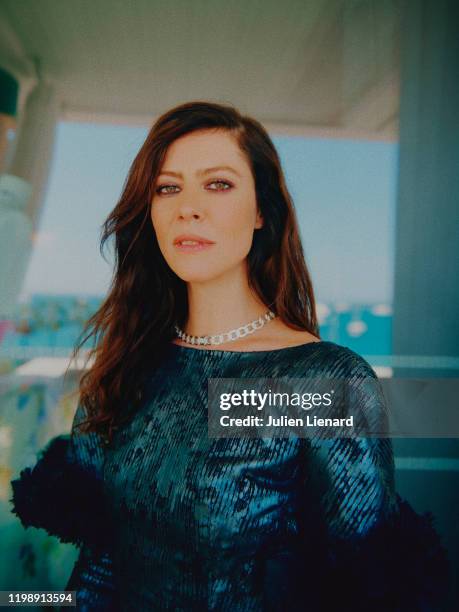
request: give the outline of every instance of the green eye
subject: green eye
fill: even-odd
[[[222,180],[215,180],[217,181],[213,181],[209,184],[222,184],[227,186],[223,189],[217,189],[223,191],[231,188],[232,186],[231,184],[226,181]]]
[[[171,193],[169,192],[164,192],[160,190],[165,189],[171,187],[176,187],[173,185],[161,185],[156,189],[156,193],[158,194],[167,193]]]

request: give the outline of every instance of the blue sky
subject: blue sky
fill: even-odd
[[[318,301],[387,302],[392,301],[395,207],[398,154],[398,143],[280,137],[272,137],[281,158],[289,189],[295,203],[307,263],[311,272]],[[111,267],[99,254],[100,227],[118,199],[130,165],[148,132],[147,128],[102,124],[58,123],[51,173],[35,246],[23,287],[26,296],[32,293],[103,295],[107,291],[111,276]]]

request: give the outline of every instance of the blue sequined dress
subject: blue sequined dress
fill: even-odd
[[[19,479],[12,482],[14,510],[25,526],[34,525],[80,547],[80,554],[65,589],[77,591],[78,611],[205,611],[252,612],[290,610],[321,611],[335,610],[440,611],[440,600],[447,590],[448,559],[429,515],[419,515],[395,492],[392,444],[388,438],[295,439],[289,438],[246,438],[210,439],[207,434],[207,378],[241,378],[276,377],[309,378],[327,376],[346,379],[352,391],[351,401],[360,403],[371,421],[384,418],[384,400],[379,382],[371,366],[355,352],[332,342],[322,341],[277,350],[244,352],[192,348],[171,343],[161,364],[148,381],[144,404],[125,425],[116,431],[112,443],[105,446],[97,434],[81,434],[75,427],[86,415],[79,404],[70,436],[60,436],[49,443],[33,470],[23,470]]]

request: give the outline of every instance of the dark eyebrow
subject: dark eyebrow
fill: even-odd
[[[235,174],[240,177],[240,174],[233,168],[229,166],[216,166],[209,168],[205,169],[196,171],[196,175],[203,175],[219,170],[226,170],[231,172]],[[174,171],[162,170],[158,176],[165,175],[176,176],[174,177],[183,178],[183,174]]]

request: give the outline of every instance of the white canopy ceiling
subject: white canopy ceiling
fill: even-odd
[[[178,103],[194,99],[206,99],[232,103],[261,120],[268,128],[285,133],[383,139],[396,139],[398,131],[399,79],[400,0],[236,0],[70,0],[2,0],[0,7],[0,65],[10,70],[25,83],[34,80],[37,66],[40,76],[54,83],[59,95],[62,118],[151,124],[153,117]]]

